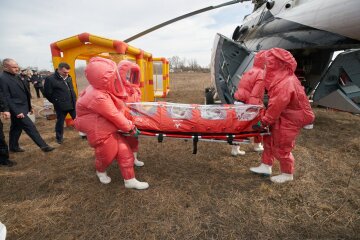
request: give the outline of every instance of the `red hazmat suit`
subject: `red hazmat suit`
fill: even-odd
[[[264,80],[264,72],[263,70],[265,62],[264,55],[264,51],[259,51],[255,56],[253,66],[249,71],[245,72],[240,81],[237,90],[234,95],[234,98],[246,104],[250,104],[259,105],[263,106],[263,101],[265,89],[264,83],[263,78]],[[262,136],[257,136],[259,137],[254,137],[254,143],[262,143]]]
[[[118,72],[119,70],[120,77],[125,88],[128,96],[126,102],[129,103],[136,102],[140,102],[141,100],[140,79],[140,69],[138,65],[132,62],[126,60],[122,60],[118,65]]]
[[[90,84],[80,95],[76,105],[77,117],[74,122],[76,129],[87,134],[88,141],[91,147],[95,148],[95,167],[98,172],[105,172],[106,168],[112,163],[113,159],[117,159],[120,169],[122,175],[125,180],[131,179],[135,177],[133,165],[134,165],[134,157],[126,137],[125,137],[117,131],[128,133],[136,126],[124,115],[127,108],[123,100],[127,98],[126,90],[118,76],[116,65],[113,61],[98,57],[91,59],[85,70],[85,74]]]
[[[140,69],[138,65],[132,62],[126,60],[122,60],[118,65],[118,71],[123,85],[126,91],[127,95],[125,102],[128,103],[140,102],[141,101],[140,78]],[[132,152],[138,152],[138,139],[134,137],[128,137],[127,140],[130,144]]]
[[[302,127],[313,122],[315,117],[308,100],[303,87],[300,82],[294,74],[297,64],[291,53],[283,49],[275,48],[265,51],[265,78],[264,76],[265,87],[268,92],[269,98],[268,106],[261,121],[263,125],[270,127],[271,136],[264,136],[264,151],[262,155],[262,163],[272,166],[274,159],[280,160],[280,168],[282,173],[293,174],[294,170],[294,158],[291,152],[295,145],[295,140]]]
[[[235,99],[245,103],[246,104],[263,105],[263,101],[265,88],[263,80],[264,78],[264,73],[263,69],[265,60],[263,54],[264,51],[259,51],[255,56],[253,67],[249,71],[245,72],[241,79],[239,83],[238,88],[234,95]]]

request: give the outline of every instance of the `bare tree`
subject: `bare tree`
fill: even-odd
[[[180,57],[176,56],[174,56],[169,59],[170,68],[174,69],[178,69],[179,67]]]
[[[198,63],[196,59],[189,59],[188,62],[188,66],[190,70],[194,71],[198,71],[202,68],[201,67]]]

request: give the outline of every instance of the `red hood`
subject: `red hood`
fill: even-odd
[[[253,66],[254,67],[255,67],[259,68],[264,69],[265,61],[265,54],[264,56],[265,51],[263,50],[259,51],[255,56]]]
[[[283,49],[277,48],[273,48],[264,52],[265,66],[265,88],[268,90],[282,81],[287,77],[293,75],[295,71],[297,64],[295,59],[290,52]]]
[[[118,69],[122,83],[126,86],[130,86],[130,84],[133,84],[139,86],[140,84],[140,70],[139,66],[135,63],[131,62],[127,60],[122,60],[118,65]]]
[[[96,89],[100,90],[104,90],[113,95],[117,97],[126,97],[126,93],[124,90],[124,88],[120,82],[119,77],[116,66],[116,63],[111,60],[99,57],[91,58],[88,64],[85,69],[85,75],[91,85]]]

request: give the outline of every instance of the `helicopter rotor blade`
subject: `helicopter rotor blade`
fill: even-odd
[[[226,6],[234,4],[239,3],[246,1],[251,1],[249,0],[232,0],[234,1],[225,2],[225,3],[214,6],[210,6],[191,12],[172,19],[157,25],[139,33],[123,41],[126,43],[127,43],[136,39],[140,37],[156,30],[170,24],[188,17],[196,15],[207,11]]]

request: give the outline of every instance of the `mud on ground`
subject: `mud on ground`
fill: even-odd
[[[271,184],[269,179],[251,174],[248,169],[259,164],[260,154],[251,151],[249,144],[241,147],[248,152],[245,156],[230,157],[230,145],[223,144],[199,142],[197,155],[193,155],[191,142],[168,139],[159,144],[155,139],[141,137],[139,156],[146,166],[136,169],[137,178],[149,182],[150,189],[143,191],[128,190],[124,188],[117,165],[113,164],[108,171],[112,181],[109,185],[101,185],[95,175],[93,151],[72,127],[65,130],[65,142],[60,146],[54,141],[54,122],[37,117],[36,124],[41,134],[56,150],[49,153],[42,153],[23,132],[20,143],[27,152],[10,155],[19,164],[12,168],[0,168],[0,220],[8,227],[8,239],[190,239],[360,239],[360,133],[359,116],[315,107],[316,119],[314,130],[303,130],[297,141],[297,145],[293,153],[296,159],[295,181],[284,185]],[[209,86],[210,76],[206,73],[178,73],[171,75],[171,91],[166,101],[188,103],[203,103],[204,88]],[[42,100],[34,99],[34,105],[41,105]],[[5,132],[8,136],[9,121],[5,125]],[[280,171],[276,162],[274,173]]]

